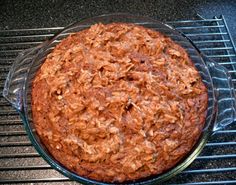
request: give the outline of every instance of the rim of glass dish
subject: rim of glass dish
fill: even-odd
[[[22,119],[24,123],[25,128],[30,140],[35,148],[42,158],[48,162],[52,167],[67,177],[78,182],[85,184],[97,184],[101,185],[110,184],[152,184],[161,183],[167,180],[176,175],[182,171],[189,166],[202,150],[206,143],[209,137],[212,133],[212,127],[215,120],[215,116],[216,110],[215,111],[216,103],[214,100],[213,105],[214,109],[213,114],[214,114],[211,118],[209,122],[208,128],[204,129],[199,137],[199,138],[193,147],[184,158],[180,161],[172,168],[160,174],[151,176],[146,178],[133,181],[128,181],[121,183],[111,183],[98,181],[83,177],[71,171],[58,162],[56,159],[41,147],[41,144],[37,140],[33,132],[28,119],[26,115],[27,113],[27,97],[28,81],[28,77],[23,89],[23,107],[22,112],[19,112]],[[74,25],[90,20],[97,18],[100,18],[112,16],[128,16],[131,18],[141,19],[145,19],[153,22],[154,23],[158,23],[171,30],[177,33],[189,41],[196,50],[200,58],[204,61],[201,56],[201,53],[191,40],[182,33],[178,31],[171,26],[154,19],[148,17],[137,15],[130,14],[126,13],[114,13],[110,14],[105,14],[88,18],[82,19],[66,27],[62,30],[54,35],[43,47],[45,47],[54,40],[61,34],[68,29],[73,27]],[[215,93],[213,90],[213,96],[215,99]],[[210,75],[208,68],[207,71]],[[210,78],[212,85],[212,79]]]

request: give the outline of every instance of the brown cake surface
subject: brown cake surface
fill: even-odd
[[[184,49],[165,36],[156,31],[132,24],[118,23],[106,24],[96,24],[87,29],[71,35],[62,41],[47,57],[37,74],[33,82],[32,95],[32,106],[33,120],[38,134],[42,141],[50,152],[58,161],[69,169],[84,177],[105,182],[123,182],[129,180],[133,180],[164,172],[172,167],[189,152],[199,137],[205,122],[207,103],[207,90],[203,83],[201,78]]]

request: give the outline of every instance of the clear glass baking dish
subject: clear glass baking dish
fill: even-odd
[[[214,134],[214,133],[232,123],[236,120],[236,114],[235,110],[236,106],[234,90],[231,78],[226,69],[203,55],[185,35],[177,31],[170,26],[155,20],[149,18],[127,14],[115,14],[103,15],[83,20],[71,25],[67,27],[57,34],[37,47],[26,50],[19,54],[11,68],[7,77],[3,91],[3,95],[19,113],[23,121],[27,133],[33,145],[38,152],[52,167],[68,177],[79,182],[86,184],[107,184],[82,177],[66,168],[53,158],[40,140],[34,128],[34,123],[32,122],[31,105],[31,84],[37,71],[44,61],[46,57],[60,41],[71,33],[80,31],[89,27],[93,24],[101,22],[105,24],[115,22],[124,22],[138,24],[148,28],[154,29],[169,37],[184,48],[185,48],[193,62],[208,90],[208,104],[207,115],[204,128],[199,139],[191,151],[173,168],[161,174],[155,176],[151,176],[147,178],[125,183],[126,184],[132,183],[133,184],[156,184],[167,180],[184,170],[197,156],[202,150],[210,135]]]

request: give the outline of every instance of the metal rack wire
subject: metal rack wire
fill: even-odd
[[[75,184],[70,180],[51,168],[39,155],[34,149],[27,137],[18,113],[0,96],[0,184],[48,183],[53,184]],[[209,141],[199,157],[193,163],[193,164],[180,174],[166,183],[167,184],[209,185],[210,184],[236,184],[236,123],[226,129],[217,133],[211,137]],[[236,50],[225,20],[222,16],[211,19],[185,20],[171,22],[167,22],[171,25],[184,33],[193,40],[197,47],[208,56],[228,69],[233,78],[233,82],[236,84]],[[14,30],[0,31],[0,91],[2,91],[4,81],[11,65],[18,53],[25,49],[36,46],[64,27],[54,27],[52,28],[20,29]]]

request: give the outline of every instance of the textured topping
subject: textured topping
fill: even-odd
[[[71,35],[58,44],[48,56],[34,79],[32,93],[32,104],[33,118],[37,132],[45,145],[55,158],[66,167],[82,176],[97,180],[109,182],[120,182],[142,178],[155,174],[159,174],[172,167],[186,154],[190,151],[200,134],[204,124],[207,105],[207,91],[185,50],[170,39],[155,31],[131,24],[116,23],[107,25],[96,24],[85,30]]]

